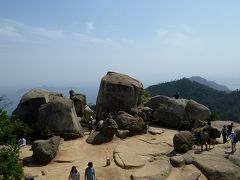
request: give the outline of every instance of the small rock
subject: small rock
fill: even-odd
[[[193,158],[190,154],[186,153],[181,156],[185,159],[184,160],[186,165],[194,163],[193,162]]]
[[[32,176],[25,176],[25,180],[34,180],[34,177]]]
[[[43,169],[43,171],[41,171],[41,173],[44,177],[46,174],[46,173]]]
[[[161,134],[165,131],[162,130],[150,128],[149,127],[148,132],[153,135]]]
[[[170,161],[173,167],[181,167],[185,165],[185,161],[183,157],[181,156],[174,156],[170,158]]]
[[[123,139],[129,136],[130,131],[128,130],[117,130],[116,135],[117,137]]]
[[[190,176],[189,176],[187,180],[198,180],[198,179],[201,175],[201,173],[197,172],[192,173]]]

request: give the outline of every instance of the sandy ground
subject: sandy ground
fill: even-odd
[[[115,164],[113,158],[113,151],[117,145],[123,141],[129,141],[133,142],[133,149],[134,147],[134,140],[136,140],[140,137],[153,137],[165,142],[171,146],[173,137],[176,131],[172,130],[164,129],[164,133],[160,135],[152,135],[148,134],[131,137],[123,140],[116,138],[112,141],[108,143],[100,145],[91,145],[86,143],[86,139],[88,136],[74,140],[68,141],[63,141],[60,147],[59,152],[52,162],[45,166],[41,166],[37,164],[31,164],[24,167],[24,171],[25,175],[30,175],[34,176],[36,180],[67,180],[70,170],[73,165],[76,166],[80,173],[82,179],[84,179],[84,171],[89,161],[92,161],[96,170],[96,176],[98,180],[126,180],[130,179],[130,175],[135,170],[126,170],[122,169]],[[188,165],[181,168],[173,168],[171,173],[167,180],[185,180],[194,172],[201,172],[193,165]],[[21,148],[21,158],[26,158],[32,156],[32,151],[30,151],[30,146],[26,146]],[[107,156],[111,159],[111,165],[105,168]],[[208,179],[202,174],[199,179],[202,180]]]

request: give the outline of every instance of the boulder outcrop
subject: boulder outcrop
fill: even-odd
[[[110,141],[114,138],[113,137],[109,137],[104,135],[100,132],[98,131],[94,131],[93,133],[89,135],[86,141],[86,142],[90,144],[97,145],[105,143]]]
[[[33,153],[33,157],[41,164],[46,164],[50,162],[57,154],[59,147],[60,141],[60,137],[58,136],[53,136],[53,137],[47,140],[40,140],[34,141],[32,147]]]
[[[146,133],[147,128],[146,124],[142,118],[140,117],[135,117],[125,112],[120,112],[116,118],[116,121],[120,130],[129,130],[130,135],[132,135]]]
[[[109,114],[108,118],[103,122],[101,127],[100,132],[104,135],[111,138],[116,134],[118,127],[117,123],[115,121],[110,114]]]
[[[73,101],[65,97],[61,94],[52,92],[49,92],[45,90],[39,89],[32,89],[23,96],[20,101],[16,109],[13,113],[13,116],[15,116],[21,120],[28,124],[32,127],[40,129],[41,133],[48,136],[57,135],[67,138],[74,138],[83,136],[83,131],[76,113],[74,106]]]
[[[194,142],[192,134],[188,131],[183,131],[181,132],[180,132],[174,135],[173,139],[174,147],[175,150],[181,152],[186,152],[191,149],[194,144]]]
[[[160,124],[175,128],[180,128],[183,126],[190,127],[194,127],[194,125],[197,125],[199,120],[204,121],[208,119],[210,115],[210,111],[207,107],[192,100],[182,99],[176,99],[165,96],[159,95],[150,99],[145,105],[152,109],[152,111],[154,119],[158,120]]]
[[[71,100],[63,97],[56,97],[55,99],[50,102],[46,104],[41,105],[39,109],[38,124],[38,126],[42,134],[50,133],[66,138],[73,138],[82,137],[83,135],[83,131],[81,126],[77,118],[77,117],[73,103]]]
[[[31,90],[25,94],[24,94],[19,103],[17,107],[13,112],[12,115],[15,116],[26,123],[30,125],[31,125],[37,122],[38,118],[38,114],[39,108],[41,105],[46,103],[49,102],[49,97],[50,93],[48,91],[40,89],[33,89]]]
[[[116,115],[118,111],[124,111],[128,113],[131,111],[131,108],[137,107],[140,101],[140,96],[142,95],[143,89],[143,85],[137,80],[130,77],[126,75],[114,72],[108,72],[107,75],[102,78],[97,98],[96,107],[96,116],[97,120],[105,120],[110,112],[112,115]]]

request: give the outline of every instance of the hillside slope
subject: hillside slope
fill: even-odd
[[[207,86],[219,91],[231,92],[229,91],[231,91],[227,86],[219,84],[213,81],[209,81],[199,76],[193,76],[189,78],[191,81],[194,81]]]
[[[235,121],[240,121],[240,91],[233,91],[229,93],[222,91],[218,91],[205,85],[200,84],[194,81],[190,81],[189,79],[185,78],[178,80],[159,84],[150,86],[149,87],[145,89],[150,92],[152,96],[159,95],[164,95],[172,97],[174,95],[178,92],[180,93],[180,98],[192,99],[208,107],[212,112],[216,112],[220,115],[222,119],[227,119]]]

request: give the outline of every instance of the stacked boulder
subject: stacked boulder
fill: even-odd
[[[39,89],[33,89],[26,93],[22,98],[16,109],[13,113],[13,116],[15,116],[26,123],[32,126],[37,124],[38,127],[41,132],[41,134],[45,136],[58,135],[65,138],[74,138],[83,136],[83,131],[76,113],[73,101],[67,98],[62,96],[62,94],[54,93]]]
[[[140,98],[143,92],[143,85],[137,80],[132,78],[127,75],[114,72],[108,72],[107,75],[102,78],[98,94],[96,105],[96,117],[98,121],[106,119],[109,113],[110,113],[115,117],[119,111],[124,111],[128,113],[132,112],[131,111],[131,108],[133,108],[137,107],[140,102]]]
[[[118,126],[117,124],[110,114],[109,114],[108,118],[100,125],[99,126],[99,131],[96,131],[89,135],[88,139],[86,141],[87,143],[96,145],[111,141],[116,133],[117,133]]]

